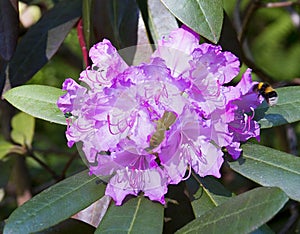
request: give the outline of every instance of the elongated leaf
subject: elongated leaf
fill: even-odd
[[[262,128],[268,128],[285,124],[295,122],[300,120],[300,89],[299,85],[294,87],[288,87],[278,88],[277,90],[279,98],[278,99],[278,103],[270,108],[266,103],[264,103],[256,109],[255,119],[258,121]]]
[[[94,1],[93,14],[94,32],[96,41],[100,41],[104,38],[108,38],[117,49],[122,49],[128,47],[133,46],[137,44],[137,32],[138,20],[139,12],[137,4],[135,0],[103,0],[99,1]],[[120,54],[130,65],[132,62],[135,50],[131,50],[131,54],[128,53],[129,51],[127,50],[127,54]]]
[[[131,199],[127,202],[121,206],[116,206],[113,204],[109,207],[107,212],[104,217],[97,229],[95,233],[153,233],[161,233],[163,225],[163,212],[164,208],[161,204],[155,203],[146,198],[142,197],[136,197],[138,198]]]
[[[196,175],[192,176],[194,177],[190,177],[186,184],[188,189],[191,194],[192,198],[192,202],[191,202],[196,219],[198,217],[199,217],[210,210],[229,200],[231,197],[236,196],[229,191],[215,178],[211,176],[207,176],[203,178]],[[251,233],[256,234],[260,233],[269,234],[274,232],[265,224],[256,230]]]
[[[178,25],[175,18],[174,17],[161,2],[160,0],[149,0],[147,1],[148,5],[148,22],[151,33],[151,35],[156,45],[158,40],[161,40],[163,36],[167,35],[173,30],[179,27],[178,26]]]
[[[7,61],[11,58],[14,52],[17,43],[18,35],[18,27],[19,23],[18,12],[18,1],[16,0],[3,0],[1,1],[0,2],[0,57]]]
[[[10,90],[4,94],[4,98],[14,106],[24,112],[35,117],[55,123],[62,124],[66,124],[65,118],[62,112],[58,108],[56,103],[59,97],[59,96],[63,95],[63,91],[57,88],[52,87],[48,86],[36,85],[25,85],[14,88]]]
[[[190,177],[186,184],[192,196],[192,205],[195,216],[198,217],[200,216],[209,210],[227,201],[227,200],[234,195],[226,189],[223,185],[214,178],[209,176],[202,178],[197,175],[192,176],[194,177]]]
[[[93,31],[92,28],[92,17],[91,13],[93,9],[93,1],[87,0],[83,0],[82,7],[82,16],[83,24],[84,38],[85,45],[88,50],[91,46],[91,40]]]
[[[31,199],[12,213],[8,219],[4,229],[4,234],[23,233],[30,233],[40,231],[52,226],[68,218],[79,211],[83,209],[103,196],[105,188],[104,184],[96,183],[100,178],[93,176],[89,176],[87,170],[84,171],[64,180],[57,184],[45,190]]]
[[[223,9],[221,0],[213,0],[209,1],[205,0],[161,0],[164,5],[169,9],[171,13],[183,23],[198,33],[202,36],[215,43],[217,43],[220,37],[222,27],[223,19]]]
[[[35,119],[31,116],[27,114],[21,112],[13,117],[12,122],[12,128],[11,137],[14,141],[14,142],[18,143],[23,146],[31,146],[32,141],[34,133]]]
[[[176,233],[220,233],[224,234],[229,233],[248,233],[256,229],[273,217],[283,206],[288,200],[287,195],[278,188],[269,188],[261,187],[232,198],[201,216],[188,224]]]
[[[41,68],[49,61],[56,52],[66,36],[75,24],[81,15],[81,0],[64,0],[55,5],[55,7],[48,11],[36,24],[31,27],[18,44],[16,51],[9,65],[9,75],[12,87],[23,84],[27,81]]]
[[[238,161],[230,162],[230,166],[233,170],[246,177],[264,186],[276,186],[280,188],[291,198],[295,200],[300,201],[300,158],[286,153],[263,146],[255,144],[246,144],[242,147],[243,151],[243,156]]]

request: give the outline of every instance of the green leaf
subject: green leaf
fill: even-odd
[[[1,139],[0,144],[0,160],[4,158],[7,154],[13,152],[15,147],[16,146],[8,142],[3,140],[3,142]]]
[[[27,81],[41,68],[49,61],[56,52],[69,32],[76,23],[81,15],[81,0],[64,0],[55,5],[52,9],[45,13],[39,21],[29,29],[27,33],[22,38],[18,44],[14,55],[9,65],[9,76],[12,87],[24,84]]]
[[[262,128],[268,128],[298,121],[300,120],[300,98],[299,100],[300,92],[300,86],[296,86],[292,87],[285,87],[276,89],[278,93],[278,103],[270,108],[265,102],[255,110],[255,119],[258,121]]]
[[[220,37],[223,21],[223,13],[222,0],[213,0],[209,1],[205,0],[161,0],[164,5],[169,9],[171,13],[183,23],[198,33],[202,36],[215,43],[217,43]]]
[[[207,212],[180,229],[177,233],[220,233],[224,234],[229,233],[248,233],[256,229],[269,220],[279,211],[288,200],[287,195],[278,188],[270,188],[260,187],[262,188],[257,188],[243,194],[231,198],[226,202]]]
[[[300,158],[277,150],[256,144],[246,144],[242,146],[243,152],[243,156],[239,160],[228,163],[232,169],[242,175],[264,186],[275,186],[281,188],[290,198],[295,200],[300,201],[300,191],[299,187],[300,183]]]
[[[103,0],[101,1],[94,1],[93,10],[93,16],[94,32],[96,41],[100,41],[104,38],[108,38],[117,49],[121,49],[137,45],[137,33],[139,10],[137,4],[135,0],[122,0],[124,1],[116,0]],[[130,50],[127,49],[125,54],[119,51],[120,54],[127,63],[131,64],[133,59],[135,51],[134,49]]]
[[[0,53],[0,57],[7,61],[11,58],[15,50],[17,42],[18,36],[18,27],[19,23],[18,10],[17,4],[18,6],[18,1],[16,0],[12,0],[8,1],[0,1]]]
[[[97,183],[100,178],[93,176],[89,176],[87,170],[85,170],[54,185],[40,193],[18,208],[9,216],[4,229],[4,234],[24,233],[30,233],[40,231],[50,227],[70,217],[79,211],[85,208],[100,198],[104,195],[105,185]]]
[[[210,210],[228,201],[231,197],[236,196],[229,191],[215,178],[211,176],[207,176],[203,178],[197,175],[193,175],[195,176],[189,178],[186,183],[192,198],[192,202],[191,202],[194,213],[196,218],[199,217]],[[273,232],[265,223],[251,234],[263,233],[268,234]]]
[[[121,206],[116,206],[112,203],[107,212],[102,220],[95,233],[153,233],[162,233],[163,221],[163,216],[164,208],[160,203],[153,202],[146,198],[142,196],[135,198],[131,199],[125,203]]]
[[[57,104],[57,99],[65,93],[60,89],[48,86],[38,85],[24,85],[12,89],[5,93],[4,96],[5,99],[14,106],[24,112],[35,117],[55,123],[66,125],[66,120],[62,112],[58,109]]]
[[[12,118],[12,126],[11,137],[13,141],[23,146],[31,146],[33,137],[34,135],[35,119],[31,116],[25,113],[20,112]]]
[[[163,36],[167,35],[173,30],[177,29],[178,25],[175,18],[174,17],[161,2],[160,0],[149,0],[147,1],[148,7],[148,21],[150,32],[155,44],[157,44],[157,41],[162,39]]]
[[[92,19],[91,12],[93,9],[93,1],[87,0],[83,0],[82,5],[82,17],[83,23],[84,39],[87,50],[89,50],[91,47],[91,41],[93,29],[92,28]]]
[[[194,176],[189,178],[186,184],[191,195],[192,199],[192,205],[195,216],[198,217],[213,208],[227,201],[227,200],[234,195],[226,189],[223,185],[214,178],[210,176],[205,176],[207,177],[202,178],[194,174]]]

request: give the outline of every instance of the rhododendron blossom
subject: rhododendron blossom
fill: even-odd
[[[149,63],[143,63],[136,66],[128,66],[110,42],[105,39],[92,47],[89,54],[93,64],[81,73],[79,80],[83,82],[83,87],[70,78],[64,82],[63,88],[66,92],[58,101],[58,106],[67,118],[68,125],[66,135],[69,147],[80,142],[86,163],[89,167],[90,173],[99,176],[111,176],[106,189],[106,194],[112,197],[119,206],[128,194],[137,195],[141,192],[152,200],[165,203],[164,197],[168,184],[176,184],[190,176],[192,170],[200,176],[212,175],[220,178],[220,168],[223,162],[223,148],[227,150],[235,160],[241,154],[240,143],[252,137],[259,139],[259,125],[253,118],[255,108],[263,101],[252,89],[253,85],[250,68],[244,73],[240,82],[235,86],[228,86],[229,82],[239,74],[239,64],[238,58],[229,52],[223,52],[220,46],[199,43],[199,37],[192,31],[183,27],[172,32],[157,43],[157,48],[152,55]]]

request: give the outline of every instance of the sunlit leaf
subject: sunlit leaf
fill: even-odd
[[[95,233],[161,233],[163,225],[163,214],[164,208],[161,204],[153,202],[146,198],[142,196],[135,198],[131,199],[125,203],[121,206],[116,206],[112,203],[100,224]]]
[[[89,176],[87,170],[66,179],[40,193],[18,208],[9,216],[4,229],[4,234],[23,233],[31,233],[43,230],[52,226],[72,216],[72,215],[85,208],[100,198],[104,195],[105,185],[102,183],[98,183],[99,178],[94,176]]]
[[[279,211],[288,200],[288,198],[283,191],[278,188],[272,188],[260,187],[262,188],[257,188],[243,194],[231,198],[226,202],[207,212],[180,229],[177,233],[248,233],[256,229],[269,220]]]
[[[7,61],[11,58],[14,52],[17,43],[18,35],[18,25],[19,21],[18,14],[18,1],[16,0],[11,0],[9,1],[0,1],[0,57]]]
[[[45,13],[39,21],[29,29],[27,33],[22,38],[18,44],[15,54],[9,64],[9,76],[12,87],[23,84],[27,81],[42,67],[49,61],[56,52],[69,32],[78,20],[81,15],[81,0],[64,0],[55,5],[55,7]]]
[[[163,36],[167,35],[173,30],[179,27],[178,26],[178,25],[175,18],[174,17],[161,2],[160,0],[149,0],[147,1],[148,7],[148,22],[152,38],[153,38],[155,44],[159,40],[161,40]]]
[[[12,126],[11,137],[13,141],[23,146],[31,146],[32,140],[34,135],[35,119],[30,115],[21,112],[13,117],[12,120]]]
[[[36,85],[24,85],[12,89],[5,93],[4,96],[5,99],[14,106],[24,112],[35,117],[55,123],[62,124],[66,124],[65,118],[62,112],[58,108],[56,103],[59,97],[63,95],[63,91],[57,88],[52,87],[48,86]]]
[[[105,214],[107,210],[111,200],[111,197],[105,195],[100,199],[95,202],[85,209],[73,216],[73,218],[77,219],[89,224],[94,227],[97,227]]]
[[[285,87],[276,89],[278,93],[278,103],[270,108],[265,102],[260,106],[256,109],[255,118],[258,121],[262,128],[268,128],[298,121],[300,120],[300,88],[299,86],[292,87]]]
[[[242,175],[264,186],[275,186],[280,188],[291,198],[295,200],[300,201],[300,191],[299,187],[300,183],[300,158],[277,150],[256,144],[246,144],[242,147],[243,151],[243,156],[239,160],[228,163],[232,169]]]
[[[14,145],[14,144],[8,142],[3,140],[1,140],[0,143],[0,160],[4,158],[8,153],[13,152],[15,146]]]
[[[220,37],[223,21],[223,13],[222,0],[213,0],[209,1],[205,0],[161,0],[164,5],[169,9],[171,13],[183,23],[191,28],[202,36],[215,43],[217,43]]]

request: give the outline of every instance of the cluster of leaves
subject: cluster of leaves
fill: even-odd
[[[55,124],[66,125],[65,118],[56,106],[56,102],[62,91],[55,87],[33,84],[23,86],[54,56],[73,27],[77,27],[78,34],[85,65],[89,64],[86,51],[94,42],[107,38],[119,49],[149,41],[154,43],[165,34],[183,23],[198,32],[205,40],[221,44],[223,48],[234,53],[262,79],[269,81],[276,80],[271,72],[268,74],[260,68],[269,62],[251,61],[248,48],[259,48],[253,51],[254,57],[261,52],[259,45],[272,44],[262,35],[254,36],[248,28],[250,20],[256,16],[251,11],[258,11],[259,7],[269,6],[266,1],[247,1],[245,8],[236,8],[237,13],[246,15],[239,25],[236,18],[230,19],[224,11],[231,12],[228,6],[223,6],[221,0],[147,0],[113,0],[91,1],[87,0],[35,1],[26,1],[47,8],[40,19],[21,35],[17,32],[18,23],[17,1],[0,1],[0,87],[4,92],[3,96],[12,106],[1,103],[1,113],[3,138],[0,138],[0,170],[8,172],[11,162],[18,164],[12,158],[31,158],[42,167],[57,183],[44,190],[13,211],[3,224],[5,233],[52,233],[56,232],[79,233],[123,232],[130,233],[168,233],[172,232],[185,233],[191,232],[208,233],[247,233],[251,232],[272,233],[272,229],[266,223],[276,215],[280,216],[287,210],[299,212],[300,190],[300,158],[294,155],[261,145],[250,143],[243,144],[243,156],[237,161],[227,160],[222,173],[236,177],[240,175],[238,182],[253,181],[247,188],[242,184],[233,187],[234,180],[224,178],[219,181],[211,177],[201,178],[193,175],[184,183],[169,188],[167,207],[150,201],[142,196],[128,199],[122,206],[118,207],[104,196],[106,178],[91,177],[86,170],[64,179],[71,163],[79,155],[72,154],[63,167],[61,176],[47,164],[45,159],[38,156],[33,145],[35,118],[42,119]],[[255,118],[259,121],[262,129],[287,126],[300,120],[300,87],[292,87],[278,88],[279,101],[276,106],[270,107],[264,103],[257,109]],[[285,222],[273,225],[284,230],[300,224],[300,216],[293,216]],[[0,179],[0,191],[7,192],[10,182],[8,178]],[[133,51],[126,61],[136,60],[139,51]],[[13,176],[26,177],[27,175],[12,171]],[[11,118],[16,111],[11,106],[26,113],[20,113]],[[285,14],[284,20],[288,19],[289,13],[283,10],[280,14]],[[296,48],[300,41],[296,41],[291,47]],[[233,192],[248,191],[236,196]],[[242,27],[232,28],[232,22]],[[72,216],[91,225],[70,218]],[[229,1],[237,5],[241,1]],[[293,2],[289,2],[289,7],[293,8]],[[245,39],[249,33],[249,43]],[[0,202],[3,197],[0,192]],[[291,59],[297,58],[295,54]],[[23,166],[27,164],[22,160]]]

